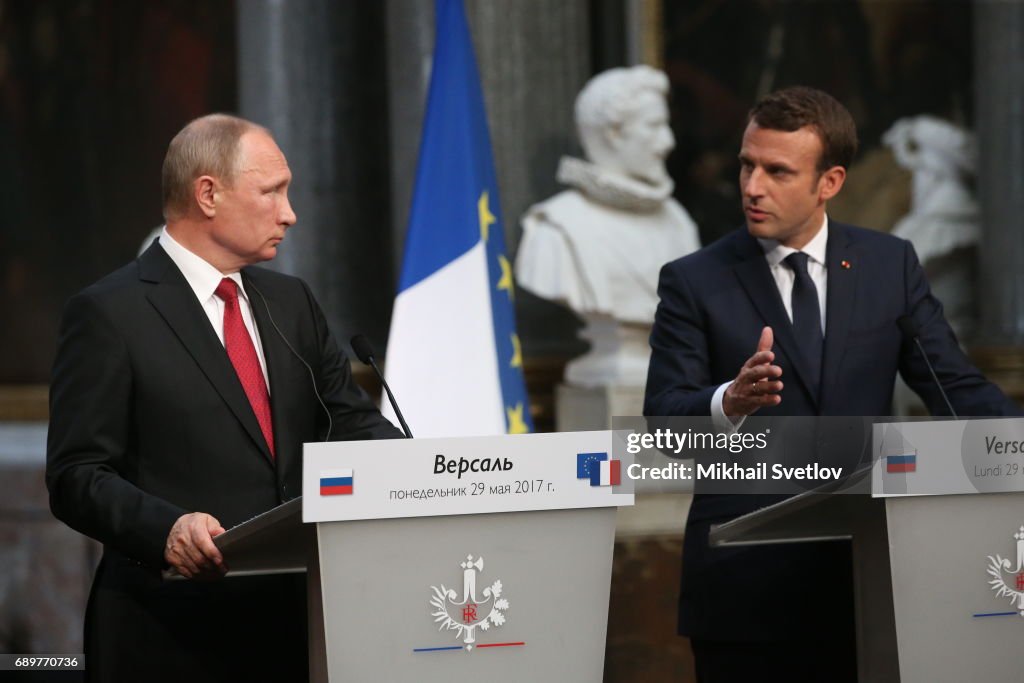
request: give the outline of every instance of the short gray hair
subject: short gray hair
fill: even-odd
[[[192,199],[193,185],[196,178],[205,175],[216,177],[230,186],[234,181],[237,171],[239,142],[245,133],[255,130],[261,130],[270,134],[262,126],[229,114],[215,113],[198,118],[187,124],[170,142],[162,167],[162,205],[165,219],[180,215],[187,211]]]
[[[603,72],[593,77],[580,92],[575,102],[575,119],[582,141],[606,128],[622,124],[634,109],[634,103],[637,97],[644,92],[652,92],[665,98],[669,90],[669,80],[664,73],[644,64],[639,66],[614,68]]]

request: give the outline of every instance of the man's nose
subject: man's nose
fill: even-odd
[[[668,126],[664,126],[661,130],[658,140],[658,150],[664,155],[666,155],[674,149],[676,144],[675,138],[671,130]]]
[[[741,190],[746,197],[758,197],[764,195],[763,182],[763,170],[755,168],[745,174],[745,180],[742,184]]]
[[[287,196],[285,196],[280,217],[280,223],[290,227],[296,223],[297,219],[296,215],[293,210]]]

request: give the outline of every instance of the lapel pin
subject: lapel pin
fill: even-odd
[[[841,267],[844,269],[848,270],[852,268],[852,264],[848,261],[846,260],[842,260],[841,263]]]

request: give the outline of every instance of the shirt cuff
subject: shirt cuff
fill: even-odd
[[[745,420],[745,416],[730,417],[725,414],[723,402],[725,392],[732,383],[731,381],[719,386],[713,395],[711,399],[710,413],[712,418],[712,422],[716,429],[722,432],[731,434],[739,430]]]

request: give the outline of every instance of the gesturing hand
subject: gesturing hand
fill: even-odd
[[[728,417],[749,416],[761,407],[778,405],[782,402],[779,394],[784,384],[778,379],[782,374],[782,368],[773,364],[774,354],[771,350],[773,343],[773,333],[771,327],[763,327],[756,351],[743,365],[734,381],[726,390],[723,397],[723,410]]]
[[[213,538],[225,531],[216,518],[208,514],[196,512],[183,515],[173,525],[166,542],[164,557],[167,562],[183,576],[193,579],[214,579],[223,576],[227,570],[222,555],[213,542]]]

